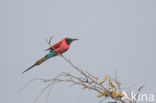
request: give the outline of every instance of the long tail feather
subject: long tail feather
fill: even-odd
[[[42,58],[36,62],[36,65],[39,65],[47,60],[46,56]]]
[[[35,66],[36,66],[36,63],[30,67],[21,73],[25,73],[26,72]]]
[[[31,69],[35,66],[37,66],[41,64],[42,63],[48,59],[45,57],[44,57],[39,60],[33,65],[24,71],[22,72],[24,73]]]

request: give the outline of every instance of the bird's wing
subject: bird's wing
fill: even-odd
[[[56,49],[60,47],[62,43],[62,41],[60,41],[60,42],[55,44],[49,48],[44,51],[50,50],[53,50],[55,48]]]
[[[62,53],[66,51],[69,47],[66,43],[66,42],[67,41],[63,40],[61,45],[57,48],[55,49],[55,53]]]

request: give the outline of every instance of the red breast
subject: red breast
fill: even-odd
[[[62,53],[68,50],[70,47],[67,43],[65,39],[63,39],[62,42],[61,46],[60,53]]]

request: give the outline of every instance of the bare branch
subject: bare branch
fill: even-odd
[[[124,94],[122,94],[121,84],[119,80],[118,79],[116,72],[115,73],[115,78],[112,77],[108,75],[105,75],[109,77],[109,79],[107,82],[107,78],[102,82],[98,81],[99,77],[97,77],[93,75],[86,71],[81,70],[80,68],[76,66],[68,59],[64,56],[62,54],[58,53],[58,55],[64,59],[74,70],[79,73],[79,76],[74,75],[74,74],[63,72],[55,76],[57,77],[50,79],[45,79],[37,78],[30,81],[24,85],[24,87],[20,89],[20,91],[24,89],[27,85],[37,80],[40,80],[47,83],[46,87],[42,89],[42,90],[38,96],[36,98],[34,102],[35,103],[45,90],[49,89],[46,100],[46,103],[48,102],[48,98],[52,88],[57,82],[64,82],[72,84],[69,86],[77,85],[83,87],[82,91],[83,93],[84,89],[93,90],[91,91],[95,91],[100,94],[96,97],[100,98],[103,97],[103,99],[98,103],[102,103],[105,99],[111,98],[114,101],[123,103],[127,103],[126,101],[122,100],[122,96],[123,98]],[[51,41],[53,37],[49,37],[51,38],[49,40],[45,39],[48,45],[51,46]],[[80,99],[82,95],[82,92],[79,98],[78,101],[78,103],[79,103]],[[138,89],[138,93],[143,87],[143,86]],[[129,101],[129,103],[137,103],[135,102]],[[54,46],[53,49],[54,50],[55,50]],[[108,84],[107,86],[104,84]],[[139,93],[137,96],[138,97]]]

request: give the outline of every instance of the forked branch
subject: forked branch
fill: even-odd
[[[127,99],[131,97],[125,98],[127,100],[123,100],[123,99],[125,96],[126,95],[122,93],[121,84],[118,79],[116,74],[115,73],[115,78],[110,77],[112,76],[106,75],[105,74],[105,78],[101,81],[99,81],[99,78],[87,72],[82,70],[73,64],[71,61],[61,54],[57,54],[61,57],[76,70],[79,74],[79,76],[73,75],[75,74],[63,72],[57,75],[56,76],[56,77],[51,79],[47,79],[37,78],[30,81],[25,85],[24,86],[21,90],[23,89],[29,84],[37,80],[40,80],[47,83],[45,88],[43,88],[39,95],[36,98],[34,102],[35,103],[36,103],[39,98],[44,91],[45,93],[45,90],[49,89],[48,93],[47,94],[46,103],[48,102],[48,97],[50,93],[53,86],[58,82],[65,82],[69,83],[73,86],[74,85],[78,85],[82,87],[84,89],[93,90],[91,91],[96,91],[99,95],[96,97],[100,98],[104,98],[98,103],[101,103],[106,99],[110,98],[116,102],[127,103],[127,102],[132,103],[136,103],[136,101],[133,101],[129,99]],[[46,42],[51,46],[51,41],[53,37],[49,37],[51,38],[48,41],[46,38]],[[140,87],[138,91],[139,92],[144,87]],[[54,48],[53,48],[54,50],[56,49]]]

